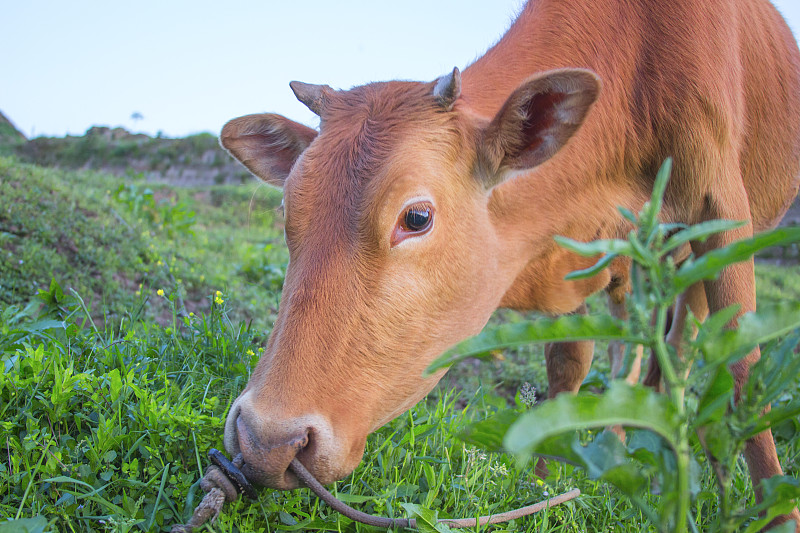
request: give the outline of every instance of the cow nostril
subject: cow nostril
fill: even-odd
[[[288,445],[295,450],[298,454],[309,446],[310,442],[310,428],[306,428],[305,432],[291,440]]]
[[[295,423],[293,428],[288,424],[251,426],[248,416],[242,415],[236,421],[236,438],[244,460],[242,471],[249,480],[259,485],[282,489],[297,488],[299,481],[290,470],[290,464],[296,458],[306,463],[313,463],[313,443],[311,436],[313,428]]]
[[[233,457],[241,452],[238,432],[238,427],[240,408],[236,402],[226,418],[223,439],[224,446],[227,452]]]

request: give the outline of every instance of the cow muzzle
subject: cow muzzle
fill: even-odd
[[[244,463],[241,471],[251,483],[265,487],[286,490],[298,488],[301,484],[289,467],[293,459],[297,458],[314,477],[324,484],[331,483],[348,474],[358,463],[360,455],[352,467],[347,468],[348,459],[341,456],[341,448],[333,437],[333,432],[326,418],[316,414],[288,417],[272,415],[256,408],[245,393],[233,404],[226,421],[224,440],[226,450],[233,456],[241,452]]]

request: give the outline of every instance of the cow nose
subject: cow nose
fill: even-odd
[[[236,418],[236,435],[239,449],[244,461],[242,471],[249,481],[262,486],[285,490],[296,488],[300,485],[295,475],[288,470],[292,460],[302,455],[303,452],[311,449],[310,443],[314,429],[306,425],[293,423],[289,421],[280,424],[265,436],[260,436],[259,428],[248,422],[247,418],[241,414]]]
[[[345,432],[335,433],[331,423],[333,416],[321,413],[316,409],[300,409],[291,413],[283,403],[270,403],[247,389],[234,403],[226,419],[224,441],[226,450],[233,456],[241,452],[244,464],[241,470],[251,483],[267,487],[287,490],[296,488],[302,485],[289,467],[293,459],[297,459],[321,484],[329,484],[348,475],[359,463],[363,454],[367,432],[356,427],[357,432],[355,436]]]

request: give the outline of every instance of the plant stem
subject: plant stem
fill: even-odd
[[[685,424],[680,427],[679,434],[678,449],[676,450],[677,468],[677,475],[678,509],[676,514],[675,527],[675,532],[682,533],[686,530],[687,519],[690,503],[690,480],[689,476],[690,462],[690,450],[688,438],[688,428]]]
[[[664,381],[670,396],[676,408],[681,416],[685,415],[684,396],[684,388],[678,377],[673,363],[670,358],[670,353],[665,338],[665,331],[667,322],[668,304],[661,303],[657,308],[656,326],[653,335],[654,347],[654,351],[660,367]]]
[[[685,406],[684,402],[685,384],[677,375],[665,338],[665,332],[667,320],[668,304],[663,302],[658,304],[656,323],[654,334],[654,350],[670,397],[680,417],[685,420]],[[677,482],[677,510],[674,520],[674,532],[679,533],[686,532],[687,519],[690,502],[690,450],[687,424],[681,424],[675,449],[676,456]]]

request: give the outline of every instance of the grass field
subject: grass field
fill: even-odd
[[[0,158],[0,428],[0,517],[16,521],[0,524],[0,531],[162,531],[186,520],[202,495],[197,483],[208,463],[205,454],[210,447],[222,448],[223,418],[255,365],[275,316],[287,260],[277,191],[257,184],[184,189],[150,185],[87,171],[67,171],[23,164],[12,158]],[[639,531],[651,529],[645,516],[612,486],[590,479],[586,472],[568,465],[551,464],[551,475],[542,480],[506,454],[486,454],[457,437],[466,425],[510,407],[523,413],[531,402],[530,386],[543,398],[547,390],[542,349],[538,346],[510,350],[492,361],[469,361],[454,367],[428,399],[371,436],[361,467],[334,488],[342,499],[365,511],[392,517],[405,517],[404,503],[418,504],[447,516],[466,517],[507,510],[577,487],[583,492],[579,499],[536,516],[492,528],[496,531]],[[238,501],[225,507],[212,531],[369,531],[334,513],[306,490],[283,493],[264,489],[257,502]],[[757,264],[759,302],[800,300],[800,268]],[[800,477],[800,422],[791,419],[775,430],[779,453],[787,475]],[[718,511],[710,469],[701,461],[693,512],[698,530],[703,531]],[[738,461],[730,490],[743,503],[754,499],[743,460]],[[586,385],[603,387],[607,365],[604,346],[598,342],[596,363]],[[521,321],[525,315],[501,310],[493,322]],[[642,498],[658,503],[656,486]],[[601,297],[590,300],[592,311],[604,307]],[[797,388],[779,400],[785,402],[800,397]]]

